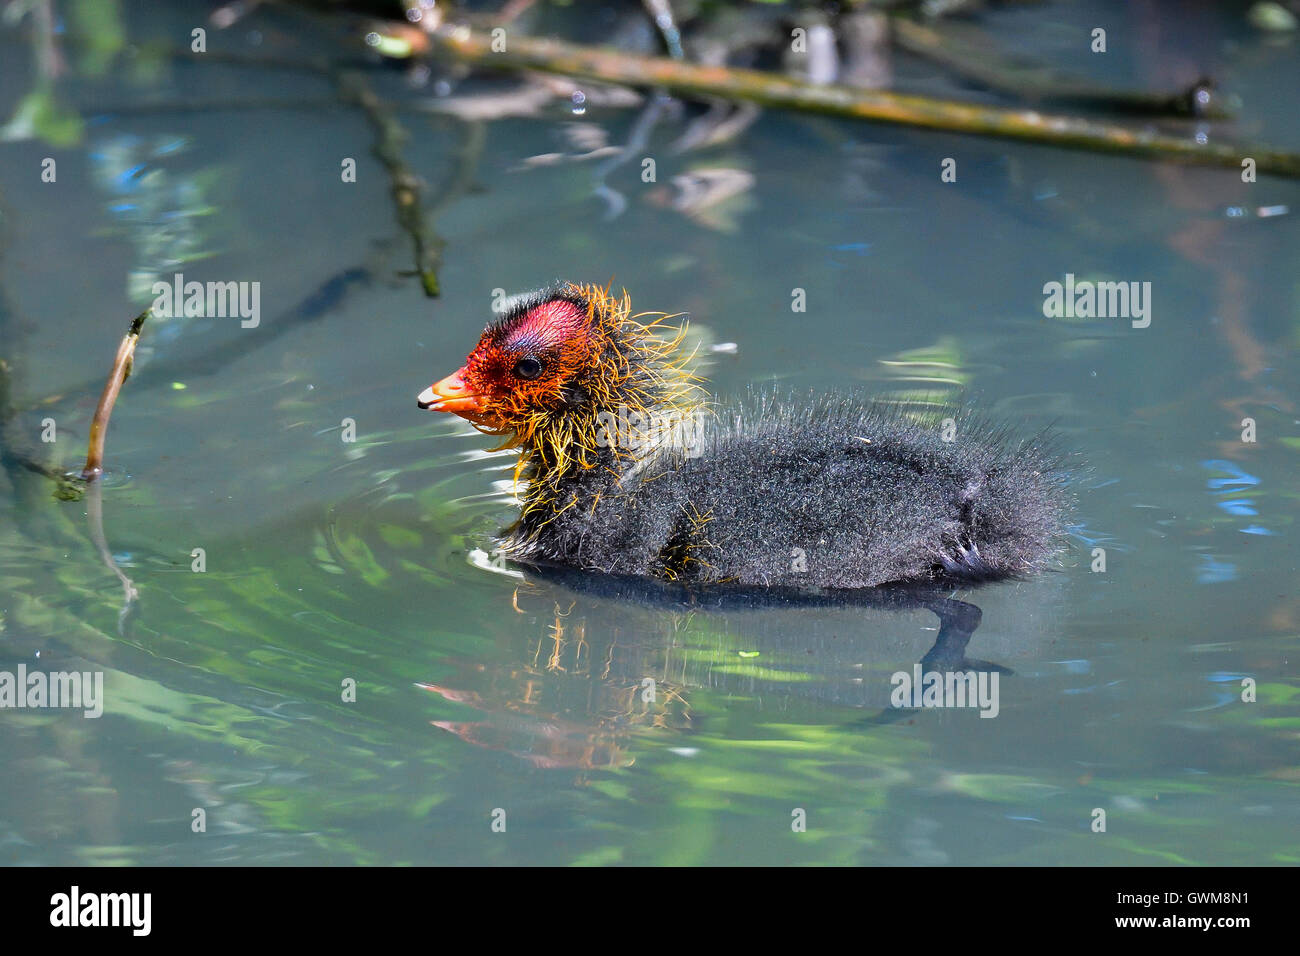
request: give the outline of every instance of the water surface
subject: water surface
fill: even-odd
[[[94,547],[84,503],[55,501],[47,480],[12,468],[0,483],[0,669],[103,670],[105,713],[0,711],[0,860],[11,863],[1278,864],[1299,859],[1296,548],[1300,302],[1296,183],[969,138],[768,112],[731,143],[680,153],[672,148],[694,114],[667,112],[648,136],[658,182],[643,184],[636,161],[602,173],[599,161],[529,162],[629,138],[641,109],[592,101],[580,117],[562,97],[529,115],[471,122],[420,109],[434,89],[410,89],[398,71],[370,70],[371,83],[401,105],[408,163],[434,188],[467,179],[435,216],[445,247],[440,299],[420,294],[364,116],[331,102],[330,81],[311,74],[145,52],[64,90],[88,120],[80,141],[57,149],[32,138],[1,144],[3,357],[17,374],[18,429],[35,440],[48,416],[57,422],[56,460],[76,465],[109,359],[160,256],[177,255],[186,278],[260,281],[262,322],[251,330],[228,318],[157,323],[112,420],[102,522],[113,559],[140,593],[123,620],[123,587]],[[510,519],[510,460],[463,423],[417,410],[414,395],[461,363],[501,291],[518,292],[560,278],[626,285],[637,308],[687,313],[705,342],[737,344],[708,370],[722,396],[765,382],[947,396],[979,405],[1027,433],[1050,424],[1074,462],[1078,522],[1057,573],[954,595],[984,611],[967,653],[1005,668],[996,719],[968,710],[893,712],[889,676],[918,662],[936,639],[938,618],[922,608],[691,609],[657,606],[528,579],[487,559],[493,532]],[[1023,38],[1018,48],[1101,79],[1164,88],[1210,71],[1241,95],[1243,132],[1300,147],[1300,88],[1276,80],[1297,62],[1294,36],[1272,41],[1220,10],[1174,18],[1144,7],[1100,3],[990,15]],[[1152,321],[1044,318],[1042,286],[1066,276],[1152,283]],[[212,49],[251,55],[357,57],[337,32],[274,9],[213,38]],[[34,64],[21,32],[0,32],[0,105],[28,93]],[[124,5],[131,38],[185,36],[207,7],[151,12]],[[1074,39],[1100,17],[1145,49],[1091,61]],[[677,200],[703,177],[747,184],[730,202],[684,211]],[[953,92],[938,73],[912,63],[903,75],[930,92]],[[500,80],[455,87],[457,96],[509,88]],[[229,107],[165,108],[180,99],[229,101]],[[53,155],[58,183],[38,183],[41,159]],[[942,158],[958,159],[958,182],[939,182]],[[339,181],[343,158],[357,159],[358,182]],[[626,203],[614,219],[600,176]],[[794,809],[807,812],[807,833],[791,832]],[[196,807],[207,811],[207,833],[191,831]],[[1256,682],[1256,703],[1242,703],[1242,679]]]

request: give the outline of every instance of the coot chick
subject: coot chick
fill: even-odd
[[[738,405],[708,404],[680,349],[683,331],[667,335],[662,314],[632,314],[629,299],[594,286],[564,284],[517,299],[484,333],[463,367],[420,393],[419,407],[457,414],[521,452],[515,480],[526,479],[519,518],[502,534],[501,549],[508,558],[609,574],[645,576],[695,587],[717,585],[826,589],[981,582],[1026,575],[1047,568],[1059,550],[1068,498],[1058,461],[1039,439],[1018,442],[979,419],[954,414],[955,434],[854,394],[829,394],[804,399],[767,392]]]

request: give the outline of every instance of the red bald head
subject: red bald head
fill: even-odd
[[[498,430],[516,427],[517,421],[535,412],[561,406],[570,398],[570,388],[591,360],[595,341],[591,332],[591,304],[579,288],[568,286],[536,294],[517,302],[501,319],[487,328],[461,368],[425,390],[418,398],[419,407],[457,414],[487,429]]]

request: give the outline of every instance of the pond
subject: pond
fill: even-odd
[[[80,468],[92,414],[119,340],[157,280],[257,283],[257,318],[152,318],[112,418],[99,499],[56,500],[51,481],[8,460],[0,486],[0,671],[102,672],[103,711],[0,709],[0,861],[12,864],[1283,864],[1300,862],[1300,683],[1296,677],[1300,336],[1296,181],[1148,161],[770,110],[716,144],[682,143],[704,110],[585,90],[581,105],[559,85],[543,96],[513,77],[412,76],[368,59],[346,30],[287,8],[260,9],[224,32],[210,27],[208,4],[108,5],[130,45],[106,51],[60,23],[73,74],[58,87],[68,128],[0,141],[0,355],[12,376],[10,428],[62,468]],[[910,673],[939,637],[940,616],[922,606],[685,607],[536,576],[492,557],[493,535],[513,517],[513,458],[459,419],[418,410],[415,395],[461,363],[501,297],[560,279],[626,286],[636,309],[687,313],[714,393],[734,397],[761,383],[969,403],[1023,435],[1048,427],[1069,458],[1076,504],[1066,553],[1050,574],[950,594],[983,612],[968,653],[1001,668],[996,711],[893,707],[893,674]],[[1255,31],[1235,8],[1165,9],[1086,1],[1043,13],[1017,4],[981,15],[1023,53],[1114,83],[1165,89],[1208,71],[1241,97],[1235,133],[1300,149],[1296,40]],[[423,295],[366,112],[340,100],[332,77],[283,63],[347,63],[390,105],[440,245],[439,297]],[[1044,286],[1069,281],[1138,283],[1147,317],[1048,315]],[[0,28],[0,103],[7,118],[31,91],[39,64],[26,30]],[[909,64],[904,79],[937,96],[961,92],[933,66]],[[1105,67],[1080,40],[1097,21],[1112,24]],[[206,24],[209,55],[188,54],[192,28]]]

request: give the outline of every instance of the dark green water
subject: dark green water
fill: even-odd
[[[403,103],[407,161],[430,184],[469,183],[435,218],[446,245],[439,300],[417,290],[365,120],[315,75],[139,51],[87,76],[89,50],[71,46],[75,77],[59,90],[86,118],[80,140],[58,148],[28,137],[0,143],[2,356],[16,375],[14,431],[66,466],[79,464],[96,398],[120,335],[145,302],[128,294],[130,274],[260,282],[261,324],[244,330],[236,318],[159,322],[112,418],[102,516],[109,550],[140,596],[123,620],[123,586],[94,547],[85,504],[54,501],[48,481],[12,468],[0,481],[0,668],[103,671],[105,712],[0,710],[0,862],[19,863],[1285,864],[1300,861],[1297,521],[1300,188],[1293,182],[905,130],[767,113],[730,144],[674,153],[689,117],[665,115],[638,154],[656,158],[658,183],[643,184],[638,160],[606,174],[627,205],[612,221],[593,187],[601,159],[540,165],[528,157],[626,142],[640,111],[593,102],[580,117],[561,98],[530,115],[470,122],[414,110],[432,91],[409,90],[395,70],[370,73],[375,88]],[[494,290],[522,291],[559,277],[626,285],[637,308],[686,312],[708,341],[738,344],[709,368],[714,390],[731,396],[759,382],[960,396],[1029,431],[1050,423],[1077,464],[1078,524],[1058,573],[956,594],[984,611],[968,653],[1007,668],[995,720],[964,710],[891,711],[890,674],[912,668],[935,640],[937,618],[925,610],[810,608],[715,612],[654,607],[523,579],[482,559],[509,515],[510,461],[460,421],[418,411],[415,394],[458,365],[491,314]],[[1300,148],[1296,37],[1253,32],[1234,7],[1169,16],[1158,7],[1075,3],[1046,17],[1028,8],[998,15],[1021,51],[1108,81],[1166,89],[1210,71],[1242,97],[1241,133]],[[1044,318],[1042,285],[1065,277],[1151,282],[1151,321]],[[210,39],[210,49],[250,55],[348,55],[338,34],[273,10]],[[0,31],[0,112],[7,117],[34,84],[31,48],[23,30]],[[148,14],[129,4],[122,15],[132,41],[183,42],[208,8]],[[729,202],[687,212],[673,204],[700,169],[750,185]],[[1078,35],[1108,22],[1113,50],[1099,66]],[[913,63],[903,74],[923,89],[948,92],[939,75]],[[179,101],[231,101],[232,108],[162,109]],[[942,158],[957,158],[958,182],[939,182]],[[271,95],[303,108],[239,107]],[[342,158],[357,159],[358,182],[339,182]],[[57,159],[57,183],[40,182],[42,158]],[[792,289],[806,290],[807,312],[791,312]],[[57,425],[53,446],[38,441],[46,417]],[[794,809],[807,812],[807,833],[791,832]]]

